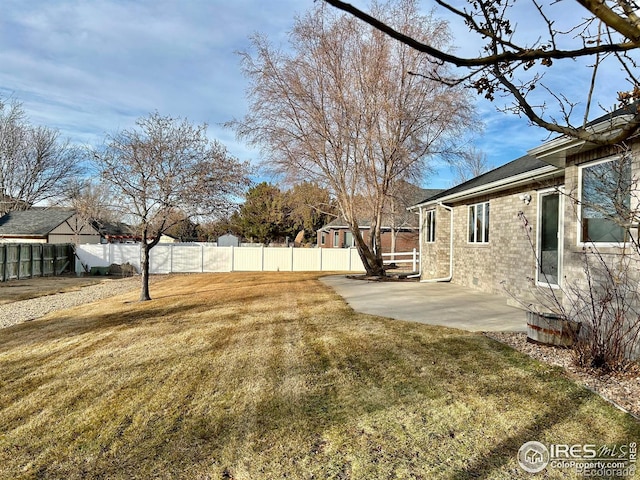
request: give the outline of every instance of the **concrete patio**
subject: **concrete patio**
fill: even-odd
[[[403,320],[462,329],[470,331],[526,331],[526,311],[508,305],[505,297],[483,293],[472,289],[448,283],[425,283],[405,281],[401,282],[390,281],[381,282],[351,279],[341,275],[324,277],[320,279],[344,298],[353,309],[359,312],[383,316]]]

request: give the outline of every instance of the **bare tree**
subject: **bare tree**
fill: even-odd
[[[341,215],[350,226],[360,256],[368,275],[384,275],[380,242],[380,231],[383,208],[394,183],[401,179],[419,179],[426,170],[428,159],[435,154],[451,154],[457,149],[452,140],[461,137],[466,126],[475,125],[471,103],[462,88],[451,90],[425,76],[408,75],[410,70],[429,71],[435,66],[431,58],[390,39],[375,29],[363,29],[357,20],[319,4],[309,13],[296,19],[289,41],[290,53],[280,52],[259,35],[253,38],[255,57],[246,52],[243,56],[243,69],[250,82],[250,113],[241,121],[232,123],[239,135],[262,147],[270,168],[286,177],[290,182],[311,181],[331,190]],[[429,38],[444,49],[450,33],[444,24],[431,17],[420,15],[414,0],[397,0],[380,7],[376,4],[372,7],[391,24],[411,32],[419,38]],[[370,230],[367,240],[362,235],[355,203],[358,197],[365,199]]]
[[[69,198],[67,202],[76,212],[81,218],[87,221],[102,222],[115,222],[117,219],[116,213],[108,206],[111,204],[111,197],[108,186],[102,183],[98,183],[91,179],[77,179],[69,184],[68,195]]]
[[[454,185],[458,185],[489,171],[492,168],[489,163],[485,153],[471,148],[469,151],[464,153],[459,161],[453,164],[452,166],[455,176],[453,181]]]
[[[30,125],[21,104],[16,101],[6,103],[0,100],[0,179],[1,213],[28,208],[34,204],[46,201],[58,201],[65,196],[69,182],[83,172],[82,160],[84,159],[84,153],[82,149],[61,138],[58,131],[47,127]]]
[[[458,56],[427,37],[419,37],[411,30],[397,27],[375,12],[367,13],[341,0],[324,0],[329,4],[354,16],[404,44],[433,57],[443,66],[459,67],[455,76],[446,71],[414,69],[415,74],[439,79],[450,85],[465,84],[492,101],[503,94],[513,100],[504,109],[526,116],[531,122],[552,132],[598,144],[617,144],[632,135],[640,124],[640,109],[631,103],[640,99],[640,84],[637,74],[640,40],[639,6],[636,0],[578,0],[571,2],[544,1],[518,2],[514,0],[470,0],[462,6],[451,0],[432,0],[434,6],[467,29],[478,46],[478,55]],[[599,87],[614,95],[618,90],[618,100],[629,107],[625,121],[620,123],[612,114],[610,126],[603,131],[593,129],[587,122],[591,109],[599,105],[594,94]],[[562,89],[556,82],[552,90],[544,81],[544,75],[561,65],[571,69],[571,79],[565,82]],[[622,72],[619,85],[611,85],[611,72]],[[580,79],[584,87],[575,92],[571,89]],[[522,28],[518,31],[518,14],[527,8],[526,15],[520,15]],[[536,32],[534,38],[527,38],[527,30]],[[601,108],[611,113],[615,108],[612,101],[610,109]]]
[[[248,184],[248,166],[230,155],[224,146],[206,137],[206,124],[194,126],[185,119],[176,119],[154,113],[137,121],[135,129],[125,130],[107,138],[105,147],[93,154],[102,180],[110,189],[114,206],[139,229],[138,233],[141,238],[141,266],[142,280],[140,301],[150,300],[149,289],[149,259],[151,249],[157,245],[162,234],[179,221],[206,216],[214,216],[221,211],[225,212]],[[183,215],[174,215],[178,209]]]
[[[396,245],[398,236],[403,229],[408,228],[416,228],[418,225],[418,219],[415,212],[408,210],[408,207],[416,204],[424,200],[425,196],[425,190],[417,186],[405,181],[397,181],[388,195],[388,201],[384,209],[385,224],[391,229],[391,238],[390,253],[396,253]],[[390,260],[395,260],[395,256],[392,255]]]

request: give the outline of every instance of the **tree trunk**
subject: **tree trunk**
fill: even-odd
[[[380,249],[372,248],[365,242],[360,232],[359,227],[356,225],[350,227],[355,241],[355,245],[364,267],[367,276],[373,276],[384,277],[385,273]],[[370,244],[375,247],[376,243],[375,239],[370,239]]]
[[[147,301],[151,300],[149,289],[149,273],[150,255],[151,245],[149,245],[145,237],[143,238],[141,246],[141,284],[140,301]]]

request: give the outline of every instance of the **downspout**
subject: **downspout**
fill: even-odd
[[[418,266],[419,266],[417,274],[410,275],[405,278],[421,278],[422,263],[423,253],[422,254],[423,226],[423,208],[419,207],[419,247],[419,259]]]
[[[453,272],[454,234],[454,225],[453,208],[445,205],[441,202],[438,202],[438,205],[446,209],[450,212],[450,250],[449,275],[446,277],[433,279],[429,279],[421,280],[421,283],[426,283],[447,282],[451,281],[453,276]]]

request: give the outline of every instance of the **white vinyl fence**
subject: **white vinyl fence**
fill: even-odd
[[[220,247],[205,243],[191,243],[187,244],[159,244],[150,251],[150,274],[249,271],[340,271],[363,272],[364,268],[356,249],[347,249],[255,247]],[[76,252],[80,262],[76,262],[78,272],[95,267],[107,267],[112,264],[123,264],[128,263],[140,270],[140,244],[87,244],[76,246]]]

